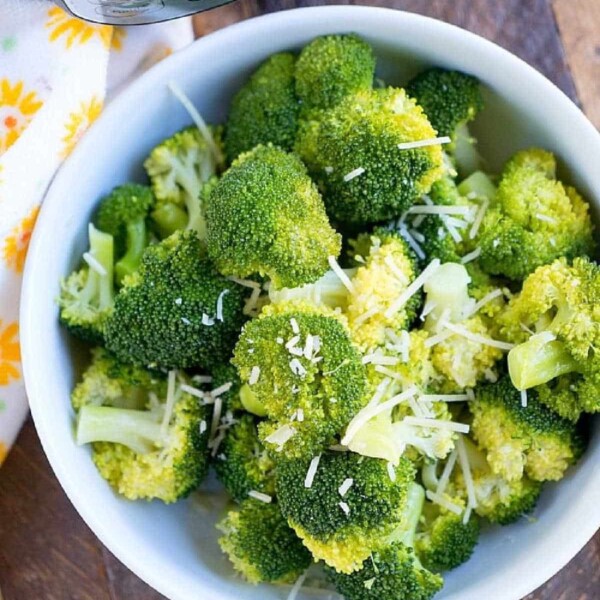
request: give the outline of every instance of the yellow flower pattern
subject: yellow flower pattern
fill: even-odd
[[[3,77],[0,81],[0,155],[6,150],[16,141],[43,103],[38,97],[35,91],[26,91],[23,81],[17,81],[14,83]]]
[[[102,109],[102,102],[97,96],[93,96],[89,101],[81,103],[78,111],[71,113],[65,127],[67,134],[63,137],[63,141],[62,157],[68,156],[87,129],[98,117]]]
[[[15,322],[9,324],[2,330],[2,321],[0,321],[0,386],[6,386],[13,380],[20,379],[20,372],[18,366],[20,362],[20,348],[18,340],[18,324]]]
[[[49,19],[45,26],[50,30],[49,37],[50,41],[64,40],[67,48],[71,48],[74,44],[79,45],[85,44],[93,38],[98,37],[102,43],[107,49],[110,48],[113,28],[107,25],[97,25],[86,22],[76,18],[70,15],[58,7],[53,7],[48,12]]]
[[[127,35],[127,31],[124,27],[114,26],[113,29],[111,41],[111,50],[113,51],[120,52],[123,47],[123,42]]]
[[[18,273],[22,273],[31,236],[37,217],[40,208],[38,204],[29,213],[11,232],[9,236],[5,239],[2,251],[3,259],[8,267]]]
[[[8,448],[7,447],[4,443],[0,441],[0,464],[1,466],[6,457],[8,452]]]

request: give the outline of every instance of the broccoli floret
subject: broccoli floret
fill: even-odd
[[[95,223],[98,229],[112,235],[114,240],[116,264],[114,270],[117,283],[121,283],[124,277],[131,274],[137,270],[144,250],[148,243],[148,235],[146,225],[146,221],[155,201],[152,191],[149,187],[137,184],[129,183],[114,188],[111,193],[102,200],[95,219]]]
[[[202,240],[206,237],[205,209],[201,200],[202,188],[217,172],[220,166],[213,150],[197,128],[193,126],[184,129],[163,141],[152,150],[144,165],[151,182],[153,191],[157,201],[151,216],[161,237],[167,237],[179,229],[194,230]],[[213,128],[210,132],[218,137],[219,131]]]
[[[509,337],[520,344],[511,350],[508,357],[509,372],[514,385],[520,390],[536,387],[539,399],[565,418],[576,421],[582,412],[600,412],[600,353],[600,267],[584,258],[575,259],[571,265],[563,258],[549,265],[540,267],[525,280],[521,293],[513,297],[500,319]],[[527,330],[534,332],[529,338]]]
[[[296,91],[304,110],[321,109],[329,109],[340,103],[344,98],[357,92],[370,89],[373,84],[375,65],[375,58],[371,47],[357,35],[349,34],[345,35],[331,35],[316,38],[303,49],[296,64]]]
[[[463,441],[473,482],[476,501],[475,513],[493,523],[507,525],[518,520],[534,509],[541,492],[543,484],[524,476],[520,479],[509,481],[493,472],[483,452],[479,450],[469,438],[463,436]],[[467,489],[462,469],[455,469],[448,488],[447,498],[457,504],[457,497],[461,498],[464,504],[468,497]],[[437,483],[430,488],[432,492],[437,492]]]
[[[474,147],[475,140],[470,135],[468,125],[484,107],[484,103],[479,80],[472,76],[456,71],[451,71],[440,68],[431,68],[421,73],[411,80],[406,88],[407,93],[416,100],[423,109],[439,136],[449,136],[453,143],[445,148],[455,160],[462,175],[468,175],[479,168],[480,159]]]
[[[87,264],[74,271],[67,277],[61,281],[61,291],[57,302],[60,310],[59,317],[61,323],[75,336],[88,342],[97,344],[103,342],[105,325],[107,320],[111,313],[114,301],[113,262],[114,264],[114,241],[112,235],[99,231],[91,223],[88,228],[89,236],[89,243],[88,258],[94,266]]]
[[[404,293],[419,273],[416,258],[402,237],[398,234],[379,228],[371,234],[361,234],[354,244],[355,250],[360,250],[366,263],[358,268],[352,280],[353,293],[350,295],[346,312],[354,340],[364,350],[383,345],[388,328],[398,333],[409,328],[414,319],[422,297],[419,293],[411,296],[408,302],[394,310],[395,301]]]
[[[348,573],[358,570],[371,553],[386,545],[389,537],[402,524],[410,486],[414,476],[414,469],[408,460],[402,458],[395,470],[395,482],[390,479],[385,461],[363,457],[350,452],[327,451],[322,454],[311,486],[306,488],[305,483],[311,459],[278,460],[276,467],[276,491],[282,512],[291,526],[316,559],[322,560],[339,572]],[[342,498],[339,490],[343,483],[351,478],[352,484]]]
[[[422,487],[411,483],[401,524],[390,538],[391,543],[374,551],[358,571],[348,574],[338,572],[329,566],[325,568],[327,577],[335,586],[338,592],[348,600],[429,600],[443,587],[442,577],[424,568],[414,550],[415,531],[422,510],[424,494]]]
[[[126,280],[115,300],[114,310],[106,325],[106,343],[108,349],[124,362],[161,368],[185,368],[197,366],[208,369],[228,359],[245,318],[243,313],[244,289],[219,275],[211,264],[201,256],[201,242],[194,233],[181,231],[145,250],[139,270]]]
[[[516,154],[504,168],[495,199],[484,218],[480,235],[481,254],[479,261],[482,268],[490,274],[502,275],[514,280],[522,280],[539,266],[549,263],[562,256],[570,258],[587,254],[593,251],[592,227],[588,204],[574,188],[565,185],[556,178],[556,161],[551,153],[538,149],[529,149]]]
[[[131,500],[157,498],[168,504],[186,496],[198,486],[208,471],[208,433],[206,428],[201,434],[200,423],[208,420],[208,410],[192,396],[183,392],[176,386],[173,372],[169,383],[162,379],[150,388],[141,388],[137,393],[146,395],[147,409],[136,410],[106,406],[84,405],[79,410],[77,421],[76,438],[78,444],[93,443],[93,459],[100,473],[116,491]],[[172,387],[174,392],[171,397],[167,387]]]
[[[374,223],[397,217],[431,188],[432,184],[444,173],[441,147],[437,144],[421,148],[399,149],[398,144],[434,138],[435,132],[420,107],[400,89],[388,88],[361,92],[345,99],[336,107],[300,128],[296,149],[323,193],[325,205],[331,217],[343,223]]]
[[[259,440],[256,421],[252,415],[244,414],[237,417],[237,421],[228,430],[225,438],[219,448],[219,453],[214,464],[216,473],[218,478],[235,501],[241,502],[247,498],[250,491],[256,491],[272,496],[274,492],[274,463]]]
[[[584,450],[584,441],[573,424],[561,418],[540,403],[535,390],[529,391],[527,405],[523,406],[521,395],[512,384],[509,377],[504,377],[496,383],[481,386],[475,391],[476,400],[468,404],[473,416],[471,431],[476,442],[485,453],[492,471],[509,481],[521,480],[524,473],[534,481],[560,480],[568,467],[576,462]]]
[[[228,411],[235,413],[246,410],[241,401],[241,382],[238,377],[237,370],[230,362],[215,365],[211,371],[212,380],[206,386],[208,391],[215,390],[225,385],[231,384],[228,390],[218,396],[222,402],[222,413],[224,414]]]
[[[224,520],[216,527],[225,534],[219,539],[219,544],[224,553],[227,554],[235,569],[249,582],[255,584],[262,582],[281,583],[291,583],[311,564],[311,556],[285,520],[277,504],[270,504],[248,498],[242,504],[229,512]]]
[[[71,396],[72,407],[76,410],[86,405],[101,406],[108,406],[132,409],[142,409],[146,406],[148,390],[157,393],[163,384],[163,376],[159,374],[142,368],[119,362],[115,357],[103,348],[97,347],[92,350],[92,360],[74,389]]]
[[[320,195],[308,176],[305,168],[297,157],[272,146],[259,146],[252,151],[239,156],[218,183],[211,194],[207,209],[208,231],[208,252],[222,274],[244,277],[257,273],[268,276],[275,287],[294,287],[317,280],[329,269],[328,256],[339,256],[341,239],[329,224]]]
[[[271,143],[287,151],[292,150],[296,134],[298,116],[300,105],[296,97],[294,73],[296,59],[291,53],[280,53],[272,56],[259,67],[235,96],[232,102],[225,130],[224,141],[225,152],[230,163],[240,154],[248,151],[258,145]]]
[[[288,457],[311,457],[321,452],[346,425],[365,402],[364,394],[366,385],[364,365],[345,328],[335,315],[329,315],[310,305],[276,305],[275,310],[264,309],[260,317],[246,324],[235,349],[233,361],[243,382],[248,384],[257,401],[264,406],[268,419],[259,425],[260,438],[269,449]]]

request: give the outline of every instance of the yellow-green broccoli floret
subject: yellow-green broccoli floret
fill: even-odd
[[[161,368],[180,368],[199,367],[208,369],[228,359],[245,318],[243,314],[245,291],[242,287],[221,276],[210,262],[202,256],[201,242],[193,231],[179,231],[161,242],[146,249],[139,270],[126,280],[115,300],[114,309],[106,325],[106,346],[124,362]]]
[[[147,408],[138,410],[88,404],[80,408],[77,419],[76,439],[78,444],[93,443],[93,460],[100,473],[118,493],[129,499],[159,499],[166,503],[174,502],[196,489],[208,471],[208,428],[201,428],[200,423],[209,420],[208,409],[200,404],[198,400],[175,386],[173,411],[169,413],[167,383],[163,377],[159,385],[154,385],[152,389],[141,388],[139,393],[145,393]]]
[[[290,583],[297,579],[300,574],[307,569],[311,562],[310,554],[288,525],[277,504],[260,502],[254,499],[247,499],[241,505],[229,511],[225,519],[220,522],[217,527],[223,534],[219,540],[220,547],[229,558],[234,568],[250,583],[257,584],[261,582],[280,583]]]
[[[411,296],[407,303],[394,310],[395,301],[403,294],[418,275],[416,258],[400,234],[377,228],[372,234],[361,234],[354,244],[356,250],[361,252],[366,262],[357,269],[352,280],[352,292],[349,297],[346,312],[354,340],[363,350],[383,345],[388,328],[398,333],[402,330],[407,330],[415,318],[417,309],[421,301],[421,295],[417,293]]]
[[[564,185],[556,176],[556,161],[553,154],[536,148],[518,152],[506,165],[502,174],[495,199],[485,216],[480,234],[481,255],[479,261],[483,269],[491,274],[502,275],[515,280],[521,280],[538,267],[563,256],[571,258],[591,253],[594,247],[591,222],[588,204],[574,188]]]
[[[306,488],[305,483],[311,459],[277,460],[276,473],[276,490],[281,509],[289,524],[296,532],[315,559],[322,560],[339,572],[350,573],[361,568],[362,564],[372,553],[388,544],[388,539],[403,522],[410,486],[414,478],[414,469],[408,460],[402,458],[395,470],[395,482],[389,476],[386,462],[378,459],[362,457],[351,452],[326,451],[321,456],[311,486]],[[341,497],[340,486],[352,479],[349,489]]]
[[[89,245],[88,254],[93,262],[93,267],[88,264],[81,266],[61,281],[61,290],[57,302],[60,310],[59,317],[61,324],[65,326],[70,333],[79,338],[92,343],[103,343],[106,323],[112,311],[114,300],[114,283],[113,279],[114,265],[114,241],[112,235],[99,231],[91,223],[88,228],[89,236]]]
[[[360,92],[343,100],[340,104],[300,129],[296,148],[322,192],[328,213],[337,221],[364,225],[398,217],[411,205],[421,197],[444,172],[441,145],[431,145],[423,148],[399,149],[398,144],[434,138],[436,134],[422,110],[402,89],[387,88]]]
[[[296,60],[292,53],[279,53],[270,57],[254,72],[233,98],[225,128],[224,139],[224,147],[229,162],[233,161],[239,154],[249,151],[257,145],[271,143],[287,151],[292,150],[296,134],[300,104],[296,98],[294,73]]]
[[[220,150],[216,153],[197,128],[192,126],[184,129],[164,140],[154,148],[144,163],[157,202],[151,215],[157,230],[161,237],[167,237],[179,229],[194,230],[202,240],[206,235],[205,210],[201,199],[203,188],[216,174],[220,166]],[[210,133],[217,136],[216,147],[220,146],[218,129],[210,128]]]
[[[249,491],[254,491],[270,495],[274,494],[274,463],[259,439],[256,420],[251,414],[236,415],[236,420],[227,431],[225,439],[219,447],[219,451],[214,463],[215,470],[218,478],[235,501],[241,502],[248,498]]]
[[[480,159],[474,145],[475,141],[470,134],[468,125],[484,107],[484,101],[479,80],[465,73],[437,68],[431,68],[418,75],[409,82],[406,89],[408,94],[415,99],[425,112],[434,128],[440,136],[449,136],[453,142],[445,148],[455,161],[462,175],[468,175],[479,168]]]
[[[576,462],[584,450],[584,442],[574,424],[561,418],[540,403],[534,390],[529,392],[526,407],[519,391],[513,385],[507,375],[494,384],[483,385],[475,391],[476,400],[468,404],[473,417],[471,432],[478,445],[484,452],[493,472],[510,481],[520,480],[524,474],[536,481],[560,480],[568,467]]]
[[[207,206],[208,234],[208,252],[222,274],[245,277],[258,273],[269,277],[275,287],[293,287],[315,281],[329,269],[328,256],[339,256],[342,238],[330,226],[319,192],[308,176],[305,168],[297,157],[272,146],[261,146],[239,156],[213,189]]]
[[[303,49],[296,64],[296,91],[304,110],[321,109],[329,109],[340,103],[342,99],[357,92],[370,89],[373,84],[375,61],[372,48],[358,36],[353,34],[331,35],[316,38]]]
[[[149,241],[146,223],[155,201],[152,191],[148,186],[131,183],[115,187],[110,194],[102,199],[95,218],[95,222],[98,229],[113,236],[116,262],[114,270],[117,283],[121,283],[124,277],[133,273],[139,266],[143,252]]]
[[[259,424],[259,436],[268,449],[287,457],[311,457],[321,452],[348,423],[366,401],[364,394],[366,386],[365,369],[344,325],[333,315],[325,314],[315,307],[294,304],[278,306],[277,311],[263,313],[261,317],[246,324],[235,349],[233,361],[243,383],[248,384],[257,401],[263,406],[268,419]]]
[[[341,573],[330,567],[325,567],[327,577],[335,586],[337,590],[347,600],[429,600],[443,587],[443,580],[441,576],[433,573],[423,566],[415,550],[415,530],[419,521],[424,499],[423,488],[413,483],[410,487],[403,517],[399,526],[391,537],[387,545],[374,551],[359,570],[349,574]]]
[[[453,569],[465,562],[470,558],[478,541],[480,528],[478,519],[472,516],[465,524],[463,520],[463,515],[452,512],[445,508],[431,502],[425,502],[416,535],[415,548],[417,554],[425,568],[437,572]],[[454,499],[455,504],[464,508],[464,501],[459,503]]]
[[[596,264],[584,258],[577,258],[571,265],[564,259],[560,259],[551,264],[540,267],[525,280],[521,293],[513,297],[507,308],[501,316],[502,325],[508,336],[520,343],[509,353],[508,361],[509,372],[514,385],[521,390],[535,387],[540,400],[563,417],[576,421],[583,412],[600,412],[600,406],[600,269]]]

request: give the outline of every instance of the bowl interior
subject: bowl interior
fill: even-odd
[[[482,153],[494,170],[515,150],[536,144],[555,151],[563,162],[563,171],[599,208],[600,188],[595,166],[600,163],[600,143],[597,133],[581,114],[552,84],[513,56],[474,35],[439,22],[409,14],[379,9],[332,7],[291,11],[249,21],[209,36],[154,68],[111,104],[58,174],[41,212],[29,252],[23,295],[21,326],[25,375],[34,420],[53,468],[78,511],[110,550],[141,577],[170,598],[191,598],[267,600],[286,597],[287,590],[267,586],[251,587],[237,579],[217,547],[214,525],[226,502],[214,483],[208,483],[202,501],[193,498],[169,507],[157,503],[132,503],[117,497],[98,475],[86,449],[74,445],[69,393],[87,351],[70,340],[58,325],[55,303],[59,279],[73,267],[86,242],[86,225],[99,198],[117,184],[130,180],[145,181],[141,164],[153,145],[191,121],[166,88],[166,82],[175,81],[192,99],[207,121],[219,122],[225,117],[229,99],[250,71],[273,52],[299,48],[315,36],[333,32],[356,31],[373,45],[378,57],[378,74],[391,84],[401,84],[426,64],[462,69],[479,77],[487,84],[487,107],[475,126]],[[594,461],[600,460],[600,434],[597,420],[590,450],[560,485],[547,485],[533,523],[525,519],[509,527],[486,530],[472,560],[447,576],[445,589],[438,598],[468,600],[486,598],[516,599],[531,591],[564,565],[594,532],[600,522],[600,479],[594,476]]]

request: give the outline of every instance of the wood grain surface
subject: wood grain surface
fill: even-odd
[[[10,600],[157,600],[164,597],[148,587],[109,553],[82,521],[62,491],[45,458],[33,425],[29,419],[0,472],[0,599]],[[442,19],[475,32],[507,48],[541,71],[575,101],[579,102],[595,123],[600,126],[600,0],[390,0],[359,3],[406,10]],[[526,600],[600,600],[600,532],[574,559],[548,582],[529,596]],[[330,3],[301,0],[240,0],[234,3],[196,17],[194,23],[196,34],[200,36],[237,21],[273,11]],[[497,598],[484,600],[503,600],[500,589]]]

